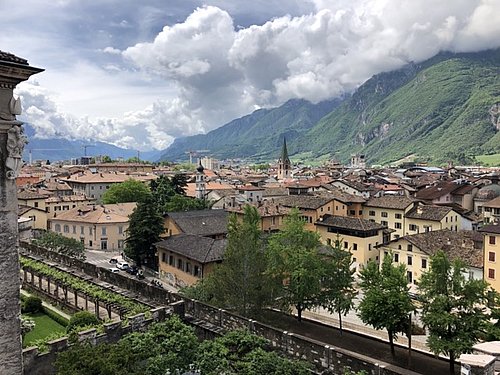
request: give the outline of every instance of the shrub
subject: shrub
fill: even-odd
[[[28,296],[30,297],[27,297],[23,304],[22,308],[22,312],[25,313],[36,313],[43,312],[42,301],[39,297],[32,296]]]
[[[58,323],[65,327],[67,327],[69,323],[69,320],[56,312],[48,308],[45,308],[44,306],[43,311],[44,313],[52,319]]]
[[[80,327],[87,327],[99,325],[100,323],[99,319],[93,314],[87,311],[82,311],[74,314],[71,318],[66,328],[66,332],[70,333],[76,330]]]

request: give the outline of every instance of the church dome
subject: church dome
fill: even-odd
[[[485,186],[479,190],[476,196],[476,199],[485,200],[490,200],[494,199],[499,196],[500,196],[500,185],[495,184],[491,184]]]

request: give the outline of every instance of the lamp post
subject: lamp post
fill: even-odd
[[[16,120],[16,115],[21,114],[21,105],[20,100],[13,97],[13,91],[17,84],[28,79],[32,75],[44,70],[30,66],[26,60],[0,50],[0,267],[2,271],[0,279],[0,374],[22,375],[23,371],[20,320],[19,260],[18,249],[18,214],[17,191],[15,180],[21,167],[21,159],[26,139],[23,133],[22,122]]]

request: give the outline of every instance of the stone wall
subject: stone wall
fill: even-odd
[[[104,324],[104,333],[98,333],[96,329],[78,332],[78,342],[88,342],[94,345],[105,343],[115,343],[122,337],[127,334],[133,332],[144,332],[151,323],[163,321],[172,314],[165,306],[151,310],[151,318],[146,319],[144,314],[139,314],[128,318],[128,324],[124,325],[122,321],[113,322]],[[69,343],[67,336],[48,343],[48,351],[44,353],[40,353],[38,347],[30,347],[23,350],[24,375],[50,375],[55,373],[54,365],[57,354],[62,351],[66,350],[73,344]]]
[[[416,375],[417,373],[349,351],[322,343],[299,335],[290,333],[237,315],[201,302],[181,297],[174,293],[153,286],[140,280],[136,280],[87,263],[75,260],[23,242],[21,250],[67,266],[75,266],[87,274],[125,289],[129,289],[140,295],[171,306],[181,316],[185,316],[187,322],[194,326],[197,336],[201,339],[211,339],[229,330],[240,329],[246,329],[269,340],[272,347],[293,358],[306,360],[314,364],[319,374],[329,370],[334,373],[342,373],[344,369],[349,368],[355,371],[365,370],[368,374],[387,375]],[[115,341],[124,333],[123,329],[117,334],[111,335]],[[111,340],[109,330],[107,340]],[[99,335],[95,341],[100,342]],[[42,374],[42,372],[28,374]]]

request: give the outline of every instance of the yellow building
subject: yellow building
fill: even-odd
[[[68,211],[63,211],[48,219],[48,229],[65,236],[82,242],[87,250],[122,251],[125,245],[126,235],[129,223],[129,218],[136,206],[135,202],[131,203],[123,203],[115,204],[86,206],[74,208]]]
[[[374,221],[394,230],[391,238],[396,239],[404,235],[405,235],[406,221],[406,214],[418,204],[417,200],[403,196],[383,196],[369,199],[364,205],[363,212],[363,218],[367,220]]]
[[[50,197],[45,200],[45,204],[47,213],[52,214],[51,217],[55,213],[63,211],[67,211],[74,208],[84,206],[91,205],[95,203],[95,198],[88,198],[84,195],[67,195],[65,196],[54,196]]]
[[[19,206],[18,216],[21,218],[27,218],[31,220],[31,228],[36,229],[47,230],[47,217],[48,215],[46,211],[41,209],[29,206],[21,205],[23,206]]]
[[[45,200],[53,195],[49,192],[44,191],[37,189],[38,190],[33,190],[20,190],[18,193],[18,204],[23,206],[27,206],[37,208],[41,210],[46,211],[46,204]]]
[[[488,282],[492,288],[499,292],[500,292],[500,224],[490,224],[480,229],[480,231],[484,236],[484,280]]]
[[[292,209],[269,201],[263,201],[260,205],[256,206],[257,211],[261,218],[260,223],[259,229],[263,231],[273,232],[278,230],[282,228],[284,221],[285,216],[290,213]],[[245,205],[239,205],[234,207],[227,207],[226,211],[237,215],[239,220],[243,220],[244,213],[244,209]]]
[[[316,231],[315,223],[324,215],[333,215],[335,208],[334,198],[331,196],[320,195],[322,196],[310,195],[290,195],[290,196],[275,198],[269,202],[272,204],[276,204],[290,208],[298,208],[302,217],[306,223],[305,228],[310,231]]]
[[[160,242],[155,244],[158,253],[159,261],[159,274],[161,279],[173,286],[178,288],[192,285],[209,274],[217,264],[222,262],[223,256],[227,243],[227,239],[216,239],[189,234],[179,234],[171,236]]]
[[[423,272],[429,271],[430,257],[434,255],[440,250],[444,251],[450,260],[459,259],[463,260],[467,268],[467,277],[471,279],[483,279],[483,264],[482,235],[475,231],[460,231],[456,232],[446,229],[405,236],[393,240],[379,247],[380,251],[380,263],[382,263],[384,258],[391,252],[393,256],[393,262],[397,264],[404,264],[407,269],[407,273],[408,283],[417,284]]]
[[[316,229],[320,236],[323,243],[330,244],[334,244],[338,238],[342,247],[352,253],[353,261],[357,271],[361,266],[365,266],[370,260],[375,261],[379,261],[379,251],[377,246],[383,243],[386,227],[381,224],[359,218],[344,217],[340,216],[325,215],[315,223]]]
[[[418,204],[405,214],[405,221],[404,234],[409,235],[438,230],[447,229],[454,231],[465,229],[464,219],[462,215],[449,206],[427,205]]]

